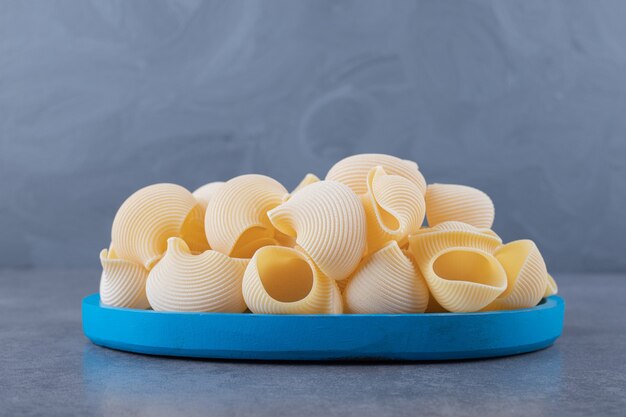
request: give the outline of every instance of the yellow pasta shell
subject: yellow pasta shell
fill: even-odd
[[[244,272],[249,260],[231,258],[219,252],[211,250],[198,254],[192,254],[187,245],[181,238],[169,238],[167,251],[160,262],[150,271],[147,282],[146,289],[147,296],[153,309],[157,311],[216,312],[242,313],[246,308],[242,293],[242,281]]]
[[[481,310],[495,300],[507,287],[507,278],[505,270],[495,257],[491,254],[482,250],[468,247],[449,247],[439,252],[428,261],[425,266],[420,268],[428,285],[431,294],[443,309],[453,312],[472,312]]]
[[[558,287],[556,282],[552,276],[548,272],[546,279],[547,277],[547,284],[546,289],[544,293],[544,297],[548,297],[552,295],[554,295],[558,293]]]
[[[493,253],[502,243],[501,239],[494,233],[485,229],[479,229],[469,225],[459,222],[445,222],[431,228],[426,229],[422,229],[409,237],[409,247],[417,263],[422,271],[435,255],[446,249],[453,247],[463,247],[479,249],[488,253]]]
[[[343,183],[350,187],[358,196],[367,192],[367,178],[371,169],[377,166],[381,166],[388,174],[401,176],[409,180],[417,186],[423,194],[426,192],[426,182],[417,165],[415,162],[398,158],[390,155],[382,154],[358,154],[343,159],[335,164],[328,172],[325,179]]]
[[[391,241],[386,246],[364,259],[349,280],[344,293],[345,308],[347,312],[361,314],[387,314],[420,313],[424,312],[428,304],[429,298],[429,292],[423,277],[408,255],[401,250],[396,241]]]
[[[236,177],[226,182],[212,197],[208,203],[205,219],[205,231],[211,248],[226,255],[241,258],[250,258],[259,247],[276,244],[275,231],[267,216],[267,212],[281,203],[287,191],[279,182],[267,176],[251,174]]]
[[[196,207],[197,203],[192,194],[180,185],[162,183],[144,187],[133,194],[121,205],[114,219],[112,229],[112,243],[119,257],[141,264],[150,269],[159,260],[166,248],[168,238],[180,236],[183,225],[186,221],[190,212]]]
[[[325,275],[335,280],[341,280],[349,276],[357,267],[365,251],[366,243],[366,223],[364,210],[358,197],[344,184],[333,181],[321,181],[305,187],[284,203],[268,212],[272,224],[281,232],[289,236],[296,237],[296,244],[306,252]]]
[[[253,313],[262,314],[341,314],[343,311],[341,295],[335,282],[322,273],[310,259],[301,251],[291,248],[276,246],[267,246],[258,250],[252,258],[245,272],[243,282],[243,296],[248,307]]]
[[[215,193],[223,186],[224,182],[217,181],[215,182],[208,183],[202,186],[197,189],[192,193],[194,197],[202,206],[205,212],[207,207],[208,203]]]
[[[150,307],[146,294],[146,282],[148,275],[148,271],[143,265],[117,257],[112,246],[109,250],[103,249],[100,254],[100,261],[103,269],[100,282],[100,299],[103,304],[118,307],[140,309],[146,309]]]
[[[408,235],[417,232],[420,228],[423,222],[425,214],[425,205],[424,198],[420,190],[415,184],[403,177],[396,175],[388,175],[382,167],[378,166],[373,168],[368,175],[367,188],[367,193],[361,196],[366,215],[367,225],[367,250],[369,254],[381,248],[388,242],[392,240],[398,241],[401,246],[407,242]]]
[[[497,249],[494,255],[502,265],[506,271],[508,283],[507,289],[492,303],[485,310],[507,310],[534,307],[542,298],[548,286],[546,265],[543,258],[534,242],[530,240],[519,240],[504,245]]]
[[[466,223],[479,228],[491,228],[494,220],[495,212],[493,203],[489,197],[483,192],[475,188],[461,185],[447,184],[432,184],[428,186],[425,198],[426,202],[426,214],[428,223],[431,227],[443,222],[450,221],[458,221]]]

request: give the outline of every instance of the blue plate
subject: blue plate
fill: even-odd
[[[549,347],[561,335],[564,313],[564,302],[559,296],[550,296],[534,308],[510,311],[467,313],[406,314],[396,315],[263,315],[251,314],[158,312],[110,307],[101,304],[98,293],[84,298],[82,305],[83,330],[86,336],[95,344],[115,349],[145,354],[205,358],[257,360],[448,360],[493,357],[519,354]]]

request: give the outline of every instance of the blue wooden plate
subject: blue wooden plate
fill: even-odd
[[[490,312],[383,315],[265,315],[249,314],[160,312],[109,307],[101,304],[97,293],[83,299],[82,316],[84,333],[94,344],[125,351],[155,355],[224,359],[265,360],[446,360],[494,357],[525,353],[549,347],[561,335],[564,313],[564,302],[559,296],[551,296],[533,308],[519,310]]]

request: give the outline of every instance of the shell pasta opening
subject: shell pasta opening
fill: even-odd
[[[488,258],[484,252],[468,249],[453,249],[438,256],[433,263],[433,270],[436,275],[442,279],[450,281],[465,281],[492,286],[500,286],[503,284],[502,279],[501,269],[491,256]]]
[[[260,279],[263,286],[268,295],[278,301],[283,302],[295,302],[303,299],[310,293],[313,286],[313,274],[310,265],[303,259],[294,252],[280,247],[274,247],[263,252],[265,256],[260,256],[258,260],[258,270]]]

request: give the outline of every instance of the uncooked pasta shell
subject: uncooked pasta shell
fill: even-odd
[[[149,273],[146,289],[147,296],[153,309],[157,311],[210,312],[219,312],[242,313],[246,308],[242,294],[242,278],[249,260],[231,258],[219,252],[211,250],[198,254],[192,254],[187,245],[181,238],[169,238],[168,243],[168,248],[163,258]]]
[[[506,271],[508,283],[507,288],[493,303],[487,306],[486,310],[507,310],[535,307],[544,295],[548,283],[546,265],[535,243],[530,240],[519,240],[504,245],[497,249],[494,255],[502,265]]]
[[[428,223],[431,227],[443,222],[450,221],[458,221],[466,223],[479,228],[491,228],[494,220],[495,212],[493,203],[489,197],[483,192],[475,188],[461,185],[447,184],[432,184],[428,186],[425,198],[426,202],[426,214]]]
[[[358,154],[343,159],[335,164],[328,172],[325,179],[329,180],[341,182],[349,186],[358,196],[367,192],[367,177],[371,169],[377,166],[381,166],[389,175],[398,175],[408,179],[418,187],[423,195],[426,191],[426,182],[417,165],[415,162],[398,158],[390,155],[382,154]]]
[[[343,311],[341,295],[335,281],[325,276],[305,254],[298,250],[291,248],[276,246],[266,246],[256,252],[246,269],[243,281],[243,296],[248,307],[253,313],[262,314],[341,314]]]
[[[396,175],[388,175],[382,167],[378,166],[373,168],[368,175],[367,188],[367,193],[361,196],[366,215],[367,225],[367,253],[372,253],[383,247],[388,241],[395,240],[402,246],[407,243],[408,235],[417,232],[420,228],[423,222],[425,214],[425,204],[423,195],[415,184],[403,177]]]
[[[251,174],[236,177],[228,181],[213,195],[208,204],[205,219],[205,229],[207,238],[211,248],[229,256],[241,258],[250,258],[259,247],[276,244],[275,231],[267,216],[267,212],[281,203],[287,191],[280,183],[267,176]]]
[[[173,184],[164,184],[150,185],[139,190],[133,194],[121,205],[114,219],[112,229],[112,243],[119,257],[141,264],[150,269],[159,260],[166,248],[168,238],[180,236],[183,225],[188,218],[189,214],[198,203],[191,193],[183,187]]]
[[[548,273],[546,278],[547,284],[546,289],[544,293],[544,297],[550,297],[548,296],[554,295],[558,293],[558,287],[556,282],[552,276]]]
[[[350,313],[365,314],[387,314],[420,313],[424,312],[428,304],[429,292],[423,277],[408,255],[401,250],[396,241],[391,241],[386,246],[364,259],[349,280],[344,292],[345,310]]]
[[[202,186],[197,189],[192,193],[194,197],[202,206],[205,212],[207,207],[208,203],[216,192],[223,186],[224,182],[217,181],[215,182],[208,183]]]
[[[431,294],[443,309],[453,312],[473,312],[481,310],[495,300],[507,288],[507,278],[505,270],[493,255],[479,249],[464,247],[450,247],[441,251],[431,258],[421,270],[427,283]]]
[[[366,223],[364,210],[358,197],[344,184],[333,181],[320,181],[304,188],[284,203],[268,212],[271,222],[280,232],[296,238],[296,243],[315,263],[325,275],[335,280],[345,279],[355,270],[364,254],[366,245]]]
[[[106,305],[118,307],[140,309],[146,309],[150,307],[146,294],[146,282],[148,275],[148,271],[143,265],[117,257],[112,246],[109,250],[103,249],[100,254],[100,261],[103,269],[100,282],[100,298],[102,303]]]
[[[409,237],[409,247],[417,263],[421,267],[422,271],[435,255],[446,249],[453,247],[464,247],[478,249],[491,254],[500,246],[502,242],[500,238],[493,233],[486,233],[484,229],[479,229],[463,223],[457,222],[447,222],[432,228],[422,229]]]

